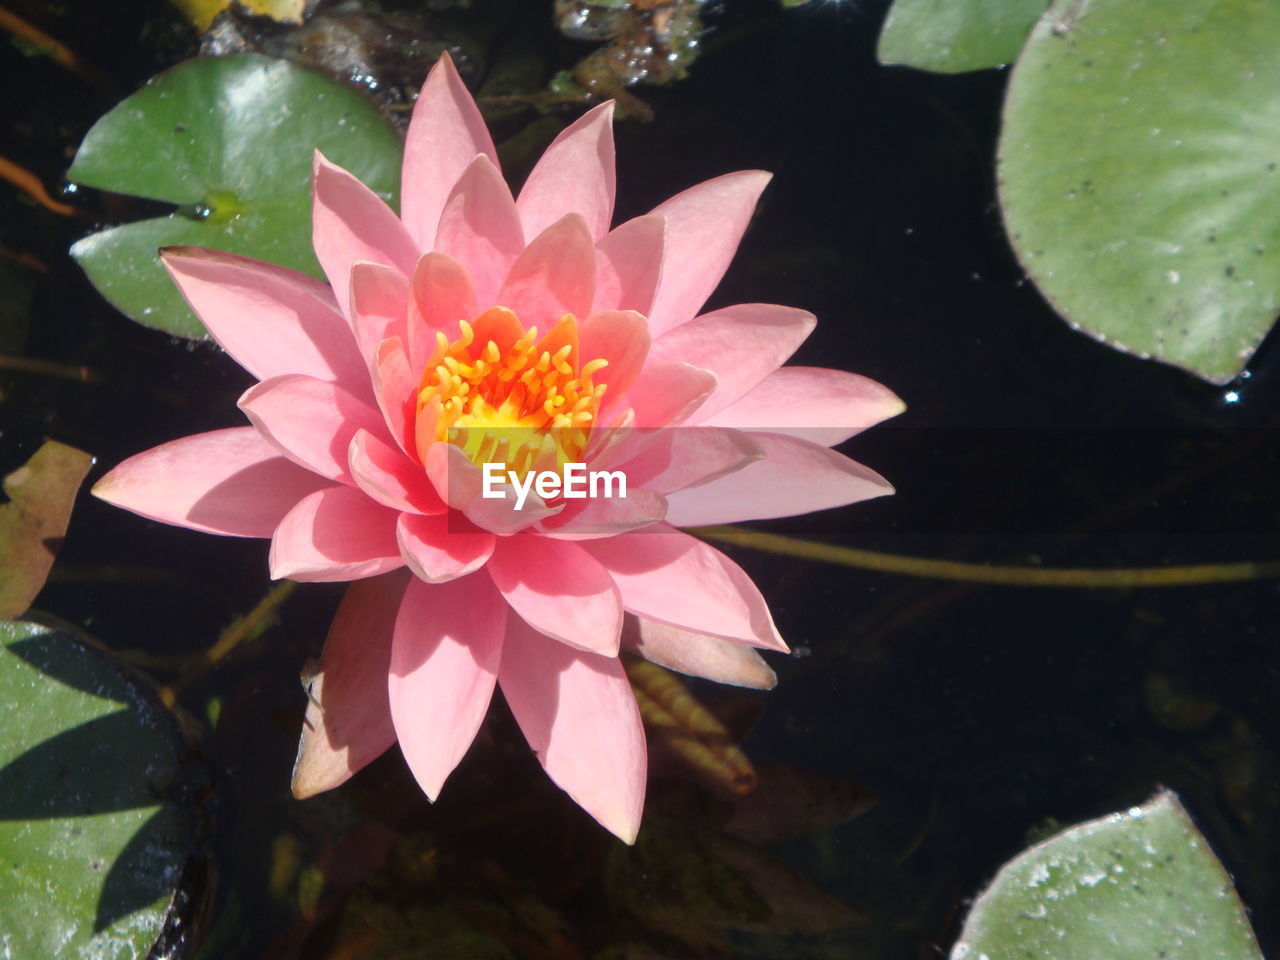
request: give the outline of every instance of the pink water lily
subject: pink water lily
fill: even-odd
[[[221,535],[271,538],[271,575],[303,581],[351,581],[324,648],[295,768],[293,792],[302,797],[336,786],[397,741],[414,776],[432,800],[471,744],[497,685],[547,774],[601,824],[629,843],[638,831],[646,779],[646,747],[638,710],[619,658],[620,646],[681,672],[754,687],[771,687],[774,675],[753,648],[786,651],[760,592],[735,562],[677,527],[800,514],[892,492],[880,476],[829,448],[903,408],[891,391],[861,376],[825,369],[781,366],[815,326],[812,314],[780,305],[745,304],[697,314],[727,267],[770,175],[750,170],[699,183],[643,216],[611,228],[615,186],[611,103],[593,108],[553,141],[513,199],[478,109],[446,56],[429,75],[407,132],[400,217],[351,174],[316,156],[312,242],[329,284],[270,264],[204,249],[170,248],[163,262],[216,341],[259,381],[238,402],[251,424],[184,437],[130,458],[95,486],[97,496],[155,520]],[[580,462],[626,473],[625,498],[485,497],[482,466],[493,461],[522,474]]]

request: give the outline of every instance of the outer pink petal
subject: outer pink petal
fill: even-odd
[[[245,257],[194,247],[166,247],[161,258],[183,295],[222,348],[259,381],[291,372],[339,382],[355,393],[368,392],[367,375],[346,322],[328,286],[301,273]]]
[[[693,526],[797,515],[831,508],[891,494],[894,489],[884,478],[868,468],[824,446],[790,436],[771,433],[753,433],[753,437],[765,451],[766,457],[716,481],[670,495],[668,519],[675,526]]]
[[[667,222],[666,249],[662,276],[655,302],[649,313],[651,331],[655,337],[692,318],[718,284],[730,262],[752,215],[759,197],[772,175],[762,171],[744,171],[718,177],[695,186],[673,197],[652,211],[665,217]]]
[[[433,515],[443,513],[446,508],[433,488],[421,466],[408,458],[403,452],[361,428],[353,437],[348,452],[348,464],[355,484],[372,499],[395,510],[415,514]]]
[[[630,389],[643,369],[650,347],[647,322],[642,315],[633,311],[607,310],[591,314],[582,321],[579,331],[579,357],[583,365],[595,359],[609,360],[608,365],[593,376],[593,383],[607,385],[607,395],[623,396]]]
[[[834,445],[906,409],[905,404],[889,389],[869,378],[837,370],[803,367],[783,367],[774,372],[747,394],[709,417],[703,418],[701,409],[694,418],[704,424],[783,433],[829,446]]]
[[[487,567],[495,585],[519,616],[544,635],[583,650],[608,656],[617,656],[622,620],[622,606],[618,590],[606,570],[578,544],[526,534],[500,539]]]
[[[602,419],[608,420],[609,415],[620,406],[633,408],[635,415],[634,426],[641,429],[658,428],[684,422],[715,389],[716,379],[710,372],[686,363],[650,360],[625,396],[625,401],[619,398],[610,403],[611,398],[606,394],[602,412]]]
[[[442,253],[429,252],[419,260],[412,279],[414,322],[410,325],[408,342],[411,364],[416,368],[425,364],[436,346],[436,332],[441,331],[451,341],[460,335],[460,321],[474,321],[479,311],[476,294],[469,275],[461,263]]]
[[[376,576],[404,566],[394,535],[397,513],[370,500],[363,492],[348,486],[334,486],[317,491],[301,500],[281,521],[272,539],[269,561],[272,579],[286,578],[301,581],[344,581]]]
[[[494,305],[499,288],[512,264],[525,247],[523,229],[508,187],[493,162],[481,154],[467,167],[450,194],[441,215],[434,248],[462,262],[470,274],[478,300],[482,305]]]
[[[388,684],[391,712],[400,747],[416,780],[430,799],[435,801],[446,779],[468,749],[488,709],[502,653],[508,610],[484,576],[474,576],[432,586],[415,579],[408,587],[396,622]]]
[[[618,585],[627,612],[683,628],[782,651],[788,650],[778,633],[763,597],[744,571],[721,552],[687,534],[665,527],[609,539],[586,542],[582,547],[603,564]]]
[[[486,532],[456,532],[456,528],[467,524],[462,519],[444,514],[433,516],[419,516],[402,513],[397,524],[397,537],[404,561],[418,578],[428,583],[442,583],[462,577],[482,567],[493,553],[495,542],[494,536]]]
[[[712,481],[736,471],[764,457],[764,451],[747,435],[739,431],[716,428],[700,427],[670,429],[657,432],[639,452],[617,468],[625,472],[629,483],[667,494]]]
[[[548,227],[535,237],[513,263],[497,296],[497,303],[514,311],[525,328],[536,327],[545,335],[566,313],[583,318],[590,309],[594,294],[595,272],[595,254],[593,241],[581,216],[571,212]]]
[[[651,352],[655,359],[683,361],[713,372],[717,379],[716,389],[701,406],[693,419],[697,422],[727,406],[752,389],[789,358],[814,328],[817,319],[806,311],[788,307],[764,304],[742,304],[705,314],[675,328],[654,341]],[[821,402],[814,398],[811,403],[816,406]]]
[[[400,220],[380,198],[350,173],[329,162],[317,151],[314,162],[313,245],[316,255],[332,286],[336,302],[344,313],[350,310],[349,288],[351,270],[356,261],[367,261],[394,266],[407,276],[412,270],[419,252]]]
[[[291,783],[293,795],[301,800],[340,785],[393,744],[396,738],[392,723],[387,688],[394,624],[409,578],[407,570],[356,582],[348,587],[329,630],[316,672],[308,685],[308,702]]]
[[[742,643],[684,629],[642,617],[628,616],[623,630],[623,647],[654,663],[686,675],[700,677],[721,683],[758,689],[772,689],[777,683],[776,674],[752,647]]]
[[[621,225],[599,240],[597,247],[597,272],[596,295],[592,310],[597,311],[610,309],[633,310],[647,316],[651,308],[661,279],[665,245],[666,222],[664,217],[652,214],[633,219]]]
[[[517,201],[526,236],[535,236],[568,213],[576,213],[582,216],[593,240],[607,234],[612,217],[615,193],[615,156],[612,126],[614,103],[609,101],[590,110],[562,132],[545,151],[527,178]]]
[[[496,167],[498,158],[488,130],[470,94],[446,51],[430,72],[416,102],[407,134],[401,181],[402,219],[422,252],[435,247],[437,225],[452,188],[478,154],[484,154]]]
[[[91,492],[98,498],[153,520],[213,534],[244,537],[269,537],[280,521],[298,501],[320,488],[329,485],[329,481],[292,463],[262,438],[254,427],[238,427],[193,435],[171,441],[127,459],[98,481]]]
[[[299,465],[329,478],[354,483],[348,467],[348,451],[356,430],[365,429],[379,436],[385,436],[382,419],[373,408],[336,384],[298,375],[274,377],[252,387],[242,395],[238,404],[266,440]]]
[[[498,678],[506,699],[529,744],[552,780],[589,814],[626,843],[634,843],[642,813],[647,771],[647,755],[642,722],[626,675],[618,659],[580,652],[550,641],[514,616],[510,622]]]
[[[407,313],[409,302],[409,281],[399,269],[382,264],[360,261],[353,265],[350,276],[351,326],[367,371],[375,364],[379,343],[391,337],[404,338],[407,334]]]
[[[394,336],[379,344],[374,363],[373,378],[374,392],[387,429],[400,448],[410,453],[415,450],[414,425],[410,410],[415,406],[420,379],[412,369],[402,341]]]

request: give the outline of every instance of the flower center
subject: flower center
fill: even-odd
[[[430,409],[436,416],[435,438],[460,447],[474,464],[504,463],[522,479],[531,470],[560,470],[566,462],[581,462],[607,384],[594,385],[592,377],[609,363],[597,358],[579,367],[577,319],[567,313],[550,333],[539,340],[537,326],[527,329],[504,349],[493,338],[480,342],[475,329],[496,330],[518,324],[512,312],[497,306],[481,315],[474,323],[459,321],[460,336],[451,342],[438,331],[436,348],[424,368],[417,399],[417,412]]]

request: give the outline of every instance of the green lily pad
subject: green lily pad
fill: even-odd
[[[903,65],[941,73],[959,73],[1001,66],[1016,59],[1033,25],[1046,9],[1046,0],[895,0],[888,14],[880,36],[877,54],[882,63]]]
[[[1001,196],[1007,227],[1018,256],[1045,296],[1072,325],[1119,349],[1173,364],[1215,383],[1224,383],[1240,372],[1280,311],[1280,62],[1280,4],[1265,0],[1205,4],[1194,0],[1058,0],[1034,29],[1010,80],[999,152]]]
[[[1005,960],[1060,960],[1065,957],[1116,960],[1263,960],[1254,936],[1230,878],[1173,793],[1165,791],[1144,805],[1072,828],[1034,846],[1005,865],[972,908],[960,938],[950,955],[951,960]]]
[[[193,827],[189,812],[176,798],[182,741],[170,716],[102,655],[68,635],[32,623],[0,622],[0,952],[5,956],[65,960],[134,960],[145,955],[160,935],[192,843]]]
[[[315,149],[347,169],[391,202],[394,198],[403,146],[397,133],[362,94],[330,78],[282,60],[250,55],[190,60],[158,76],[102,117],[89,131],[67,176],[72,180],[93,187],[178,205],[171,215],[111,228],[79,240],[70,251],[100,292],[125,314],[146,325],[191,338],[207,335],[160,264],[156,249],[169,245],[195,245],[247,255],[322,277],[311,247],[311,168]]]

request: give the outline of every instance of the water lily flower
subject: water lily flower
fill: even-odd
[[[169,248],[162,259],[182,293],[224,350],[260,381],[238,401],[250,424],[180,438],[128,459],[97,483],[95,495],[154,520],[220,535],[270,538],[270,575],[302,581],[352,581],[325,643],[295,771],[294,793],[303,797],[338,785],[397,741],[415,778],[432,800],[471,744],[497,685],[548,776],[606,828],[630,843],[638,830],[646,782],[646,746],[636,703],[619,659],[620,646],[679,671],[743,686],[770,687],[775,677],[754,649],[787,650],[759,591],[737,563],[678,527],[808,513],[892,492],[885,480],[830,447],[903,408],[891,391],[865,378],[836,370],[781,366],[815,326],[812,314],[785,306],[746,304],[697,313],[726,270],[770,175],[757,171],[733,173],[694,186],[644,215],[612,228],[615,182],[611,103],[593,108],[553,141],[513,198],[481,114],[446,56],[428,76],[407,131],[400,216],[351,174],[316,155],[312,243],[328,284],[268,263],[199,248]],[[497,463],[517,477],[579,463],[624,473],[626,497],[487,496],[484,464]]]

